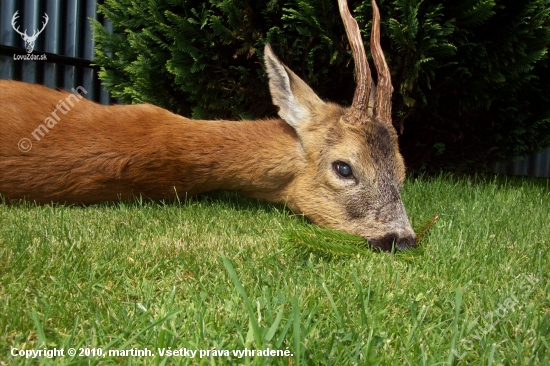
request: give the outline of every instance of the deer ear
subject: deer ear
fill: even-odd
[[[273,103],[280,108],[278,115],[296,130],[308,122],[315,109],[324,103],[306,83],[287,67],[277,59],[269,44],[266,44],[264,51],[264,60],[269,78],[269,85]]]

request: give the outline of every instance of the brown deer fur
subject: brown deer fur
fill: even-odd
[[[362,116],[362,123],[350,123],[348,115],[361,115],[355,110],[322,101],[303,81],[277,59],[268,44],[265,50],[264,59],[270,80],[270,90],[281,119],[253,121],[212,121],[190,120],[149,104],[104,106],[82,99],[64,113],[57,113],[59,120],[38,140],[31,135],[58,107],[70,94],[40,86],[5,80],[0,81],[0,193],[10,200],[24,199],[41,203],[51,202],[88,204],[132,198],[141,195],[153,199],[165,199],[217,190],[237,191],[247,196],[280,204],[286,204],[296,212],[304,214],[317,224],[360,235],[374,244],[388,250],[394,241],[399,248],[415,245],[415,235],[408,220],[399,193],[405,178],[405,167],[399,151],[396,130],[386,121],[372,118],[372,111]],[[348,177],[343,177],[337,170],[338,162],[345,162],[354,172]],[[33,143],[29,151],[23,151],[17,146],[24,137]]]

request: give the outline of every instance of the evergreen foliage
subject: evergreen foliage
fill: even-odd
[[[548,56],[550,41],[550,0],[466,0],[452,1],[418,0],[378,0],[382,18],[382,45],[392,74],[394,89],[394,124],[403,133],[401,137],[402,150],[410,167],[434,170],[444,167],[455,169],[479,169],[494,161],[507,159],[550,146],[550,64]],[[95,63],[101,66],[100,77],[114,96],[127,103],[149,102],[193,118],[257,118],[276,114],[271,102],[262,63],[263,44],[270,42],[280,59],[306,81],[322,98],[349,105],[354,92],[353,63],[335,0],[206,0],[106,0],[99,10],[114,24],[112,34],[95,21],[95,38],[98,43]],[[350,1],[350,6],[363,31],[363,38],[368,49],[372,12],[370,0]]]
[[[303,222],[297,225],[292,225],[285,228],[280,235],[280,240],[282,244],[286,246],[285,252],[293,252],[297,255],[307,256],[312,253],[328,258],[336,257],[357,256],[368,254],[373,250],[380,250],[380,249],[367,243],[363,237]],[[422,221],[418,223],[413,220],[418,246],[421,246],[424,239],[429,231],[438,220],[438,215],[431,219]]]

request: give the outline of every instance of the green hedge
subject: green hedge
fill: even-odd
[[[550,146],[550,64],[547,52],[550,44],[550,0],[497,1],[477,0],[438,1],[405,0],[379,1],[382,19],[382,43],[392,74],[394,89],[394,123],[401,132],[401,146],[408,165],[416,169],[437,170],[443,168],[458,170],[481,169],[496,160],[502,160]],[[266,76],[261,63],[263,45],[269,41],[281,60],[307,81],[322,98],[346,104],[350,103],[354,91],[353,64],[335,0],[254,1],[242,0],[179,1],[171,0],[106,0],[99,10],[113,23],[113,33],[109,32],[98,23],[94,24],[97,55],[94,62],[101,67],[100,77],[114,96],[127,103],[149,102],[193,118],[257,118],[276,114],[268,92]],[[348,1],[364,33],[363,37],[368,48],[372,12],[370,1]]]

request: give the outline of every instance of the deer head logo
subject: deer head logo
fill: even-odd
[[[37,38],[45,28],[49,20],[48,16],[45,12],[43,17],[45,21],[42,24],[42,29],[39,31],[35,30],[31,36],[26,35],[27,29],[23,32],[19,31],[19,25],[16,29],[16,21],[18,17],[19,19],[18,11],[12,16],[12,21],[11,23],[14,30],[19,34],[20,34],[25,43],[25,46],[27,53],[32,53]]]

